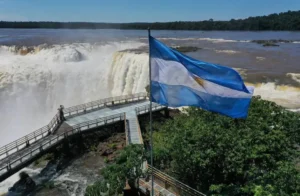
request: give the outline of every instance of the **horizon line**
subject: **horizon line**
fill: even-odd
[[[183,22],[201,22],[213,20],[211,21],[216,22],[227,22],[233,20],[245,20],[254,17],[266,17],[275,14],[279,14],[291,12],[299,12],[300,10],[286,10],[288,11],[284,11],[277,13],[273,13],[265,15],[250,16],[245,18],[238,18],[234,19],[234,18],[227,20],[216,20],[212,18],[211,19],[203,20],[180,20],[166,21],[162,21],[144,22],[137,22],[139,21],[131,22],[99,22],[101,21],[96,22],[78,21],[16,21],[18,20],[12,21],[0,20],[0,22],[21,22],[19,23],[28,22],[35,22],[54,23],[88,23],[111,24],[132,24],[141,23],[145,24],[160,23],[164,23]]]

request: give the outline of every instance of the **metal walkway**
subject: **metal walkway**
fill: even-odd
[[[83,133],[89,130],[102,126],[111,124],[122,121],[128,121],[129,128],[128,131],[130,132],[125,134],[129,136],[127,140],[132,141],[129,143],[141,143],[140,133],[138,129],[138,123],[136,113],[137,110],[141,114],[146,111],[141,112],[141,108],[149,108],[149,102],[145,93],[136,94],[127,96],[122,96],[104,99],[64,109],[66,121],[62,123],[59,120],[59,114],[55,115],[49,124],[36,131],[25,136],[11,143],[0,148],[0,182],[4,180],[8,177],[26,166],[50,149],[62,143],[66,138],[78,133]],[[166,107],[154,104],[153,105],[153,111],[163,110]],[[126,116],[128,116],[129,120],[126,120]]]
[[[25,167],[44,154],[51,149],[59,145],[69,137],[79,133],[84,133],[92,129],[122,121],[124,121],[125,126],[126,140],[126,144],[143,144],[143,141],[137,115],[140,115],[148,113],[150,108],[146,92],[132,95],[108,98],[64,109],[64,115],[66,119],[64,122],[60,122],[59,117],[59,113],[55,115],[49,124],[23,137],[0,148],[0,182],[1,182],[21,169]],[[167,195],[171,196],[176,195],[160,185],[156,184],[156,194],[159,194],[157,190],[161,191]],[[159,111],[165,109],[167,107],[152,103],[152,111]],[[149,183],[141,179],[141,186],[148,189]],[[143,168],[147,168],[147,164],[145,161]],[[159,175],[166,175],[159,171]]]

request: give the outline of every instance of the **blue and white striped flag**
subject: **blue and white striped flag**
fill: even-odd
[[[168,47],[149,35],[151,66],[151,87],[152,91],[151,93],[152,101],[164,105],[172,107],[189,106],[194,106],[202,108],[209,111],[215,112],[234,118],[245,118],[247,117],[249,105],[254,91],[253,87],[246,87],[240,75],[233,69],[227,67],[204,62],[196,60]]]

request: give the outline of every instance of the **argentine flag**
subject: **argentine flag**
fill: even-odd
[[[182,54],[177,51],[170,48],[154,38],[149,35],[151,68],[151,97],[153,102],[172,107],[189,106],[194,106],[202,108],[209,111],[215,112],[234,118],[246,118],[247,116],[249,106],[254,89],[251,87],[246,87],[240,75],[234,70],[227,67],[199,61]]]

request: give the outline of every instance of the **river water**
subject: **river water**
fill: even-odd
[[[145,87],[148,82],[148,55],[144,49],[134,50],[139,52],[131,52],[135,49],[147,47],[147,31],[135,30],[57,30],[35,29],[0,29],[0,122],[1,128],[0,147],[45,125],[55,114],[59,105],[70,106],[106,97],[141,92],[145,91]],[[187,54],[200,60],[232,67],[239,71],[247,84],[255,86],[255,94],[260,95],[265,99],[270,100],[290,109],[299,110],[300,106],[300,41],[300,32],[242,32],[220,31],[152,31],[152,35],[170,46],[195,46],[202,49]],[[251,41],[275,39],[290,40],[290,43],[278,43],[279,47],[265,47]],[[15,175],[0,184],[0,193],[5,192],[19,178]],[[40,172],[24,168],[30,174]]]
[[[143,30],[86,30],[46,29],[0,29],[0,117],[1,133],[0,146],[12,141],[31,132],[47,123],[57,111],[57,107],[61,104],[68,106],[106,97],[139,92],[144,91],[148,81],[148,54],[142,53],[130,52],[126,49],[136,49],[142,47],[147,47],[147,31]],[[152,31],[152,35],[170,46],[195,46],[202,49],[187,54],[200,60],[232,67],[238,70],[243,77],[246,83],[255,86],[255,94],[291,109],[300,109],[300,48],[300,32],[259,32],[215,31]],[[288,43],[278,43],[279,47],[264,47],[259,44],[250,41],[255,40],[268,40],[271,39],[279,39],[292,41]]]

